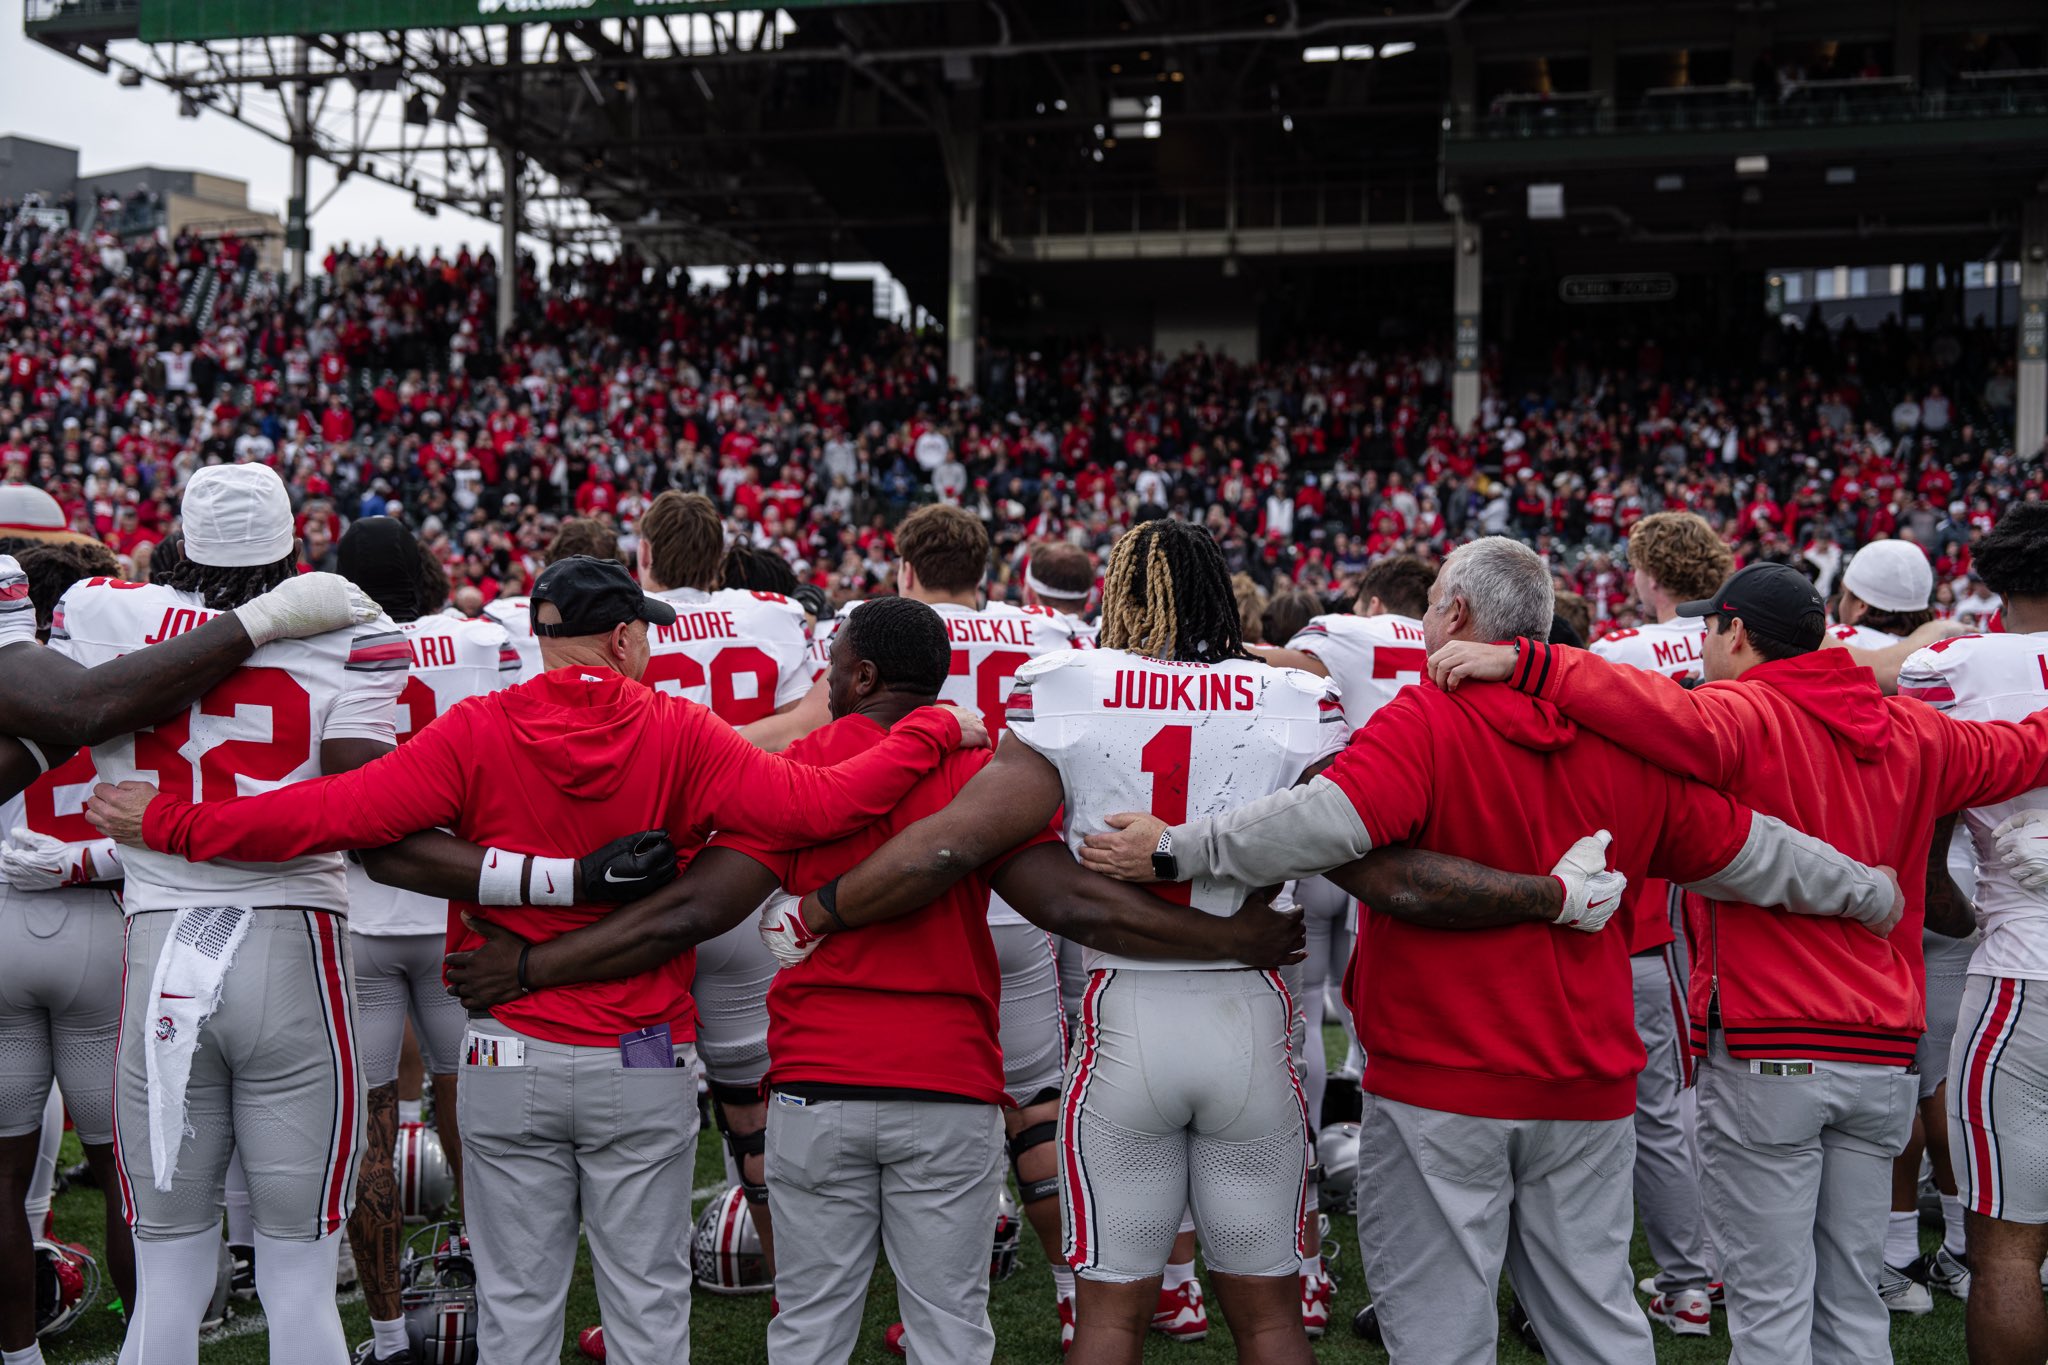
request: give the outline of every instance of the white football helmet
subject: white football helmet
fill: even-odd
[[[1018,1206],[1006,1185],[1000,1190],[990,1269],[991,1282],[998,1282],[1009,1278],[1017,1269],[1023,1219]]]
[[[713,1294],[734,1295],[768,1292],[774,1287],[767,1271],[766,1260],[741,1187],[734,1184],[712,1199],[697,1219],[691,1247],[692,1271],[698,1288]]]
[[[404,1123],[398,1127],[394,1155],[394,1172],[404,1221],[413,1224],[428,1223],[441,1216],[451,1205],[455,1193],[453,1172],[436,1130],[424,1123]]]
[[[414,1359],[441,1365],[476,1365],[478,1358],[477,1337],[476,1272],[468,1241],[458,1224],[436,1223],[419,1228],[407,1237],[402,1253],[399,1275],[402,1311]]]
[[[1355,1215],[1358,1206],[1357,1185],[1360,1125],[1353,1121],[1324,1126],[1317,1138],[1318,1163],[1323,1173],[1320,1188],[1320,1209],[1331,1214]]]

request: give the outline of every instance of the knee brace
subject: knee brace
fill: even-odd
[[[748,1203],[755,1206],[766,1205],[770,1192],[765,1184],[747,1180],[745,1158],[749,1156],[760,1157],[765,1153],[765,1128],[748,1133],[735,1132],[726,1117],[726,1105],[755,1105],[761,1102],[760,1090],[751,1087],[727,1085],[713,1082],[710,1086],[713,1118],[739,1174],[741,1190]]]
[[[1007,1141],[1007,1149],[1019,1190],[1022,1204],[1030,1204],[1058,1196],[1059,1180],[1056,1174],[1037,1180],[1027,1179],[1021,1171],[1021,1160],[1025,1153],[1054,1141],[1058,1133],[1058,1122],[1047,1120],[1025,1127]],[[1023,1108],[1057,1101],[1059,1093],[1057,1089],[1048,1087],[1037,1094]]]

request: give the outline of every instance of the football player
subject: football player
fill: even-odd
[[[676,621],[649,629],[649,660],[642,682],[706,706],[734,728],[794,711],[812,688],[803,608],[784,594],[722,588],[727,546],[722,520],[708,496],[669,490],[657,496],[637,523],[639,578],[647,593],[675,608]],[[713,1115],[736,1169],[772,1275],[774,1243],[763,1165],[765,1110],[760,1089],[768,1064],[767,994],[776,966],[748,919],[698,948],[691,991],[698,1010],[700,1058],[713,1099]]]
[[[1689,1085],[1692,1067],[1685,1051],[1687,972],[1675,926],[1681,910],[1666,881],[1649,879],[1628,924],[1637,1029],[1649,1059],[1637,1079],[1635,1193],[1647,1243],[1658,1270],[1645,1289],[1649,1317],[1677,1335],[1709,1335],[1716,1283],[1700,1197]],[[1695,683],[1703,676],[1705,623],[1677,615],[1677,603],[1710,597],[1733,570],[1733,555],[1718,533],[1697,513],[1669,511],[1648,515],[1631,528],[1626,543],[1636,597],[1651,620],[1640,628],[1615,632],[1591,642],[1590,651],[1605,659]]]
[[[2048,967],[2048,792],[2039,788],[2008,802],[1963,811],[1956,826],[1976,857],[1975,920],[1982,937],[1973,950],[1950,1037],[1944,1086],[1948,1144],[1968,1245],[1955,1235],[1954,1206],[1944,1191],[1944,1245],[1905,1268],[1911,1277],[1968,1298],[1967,1337],[1971,1359],[2025,1359],[2048,1348],[2048,1314],[2043,1311],[2038,1270],[2048,1256],[2048,1182],[2041,1177],[2043,1079],[2048,1073],[2048,1036],[2041,1003]],[[1898,690],[1961,719],[2012,720],[2048,706],[2048,504],[2016,502],[1975,548],[1974,568],[2000,597],[2003,632],[1951,639],[1915,653],[1901,669]],[[1927,987],[1930,1034],[1943,989],[1930,956]]]
[[[272,1356],[328,1365],[349,1361],[334,1296],[339,1231],[350,1209],[362,1122],[342,859],[331,854],[274,865],[194,864],[141,849],[124,858],[127,935],[115,1105],[119,1185],[135,1238],[141,1293],[131,1328],[158,1359],[196,1361],[199,1322],[219,1270],[219,1216],[229,1154],[238,1150],[248,1175],[255,1226],[257,1288],[269,1319]],[[406,643],[387,620],[365,628],[266,644],[185,712],[93,748],[96,771],[111,782],[147,774],[160,785],[201,803],[356,767],[392,747],[392,709],[406,678]],[[202,467],[188,482],[181,505],[184,557],[163,586],[89,580],[66,593],[51,633],[53,649],[92,665],[204,626],[298,575],[292,511],[281,479],[265,465]]]

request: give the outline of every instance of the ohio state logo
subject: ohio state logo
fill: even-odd
[[[163,1016],[158,1019],[155,1029],[155,1033],[158,1040],[168,1042],[175,1038],[177,1030],[173,1020],[168,1016]]]

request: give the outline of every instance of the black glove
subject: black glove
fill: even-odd
[[[587,902],[626,903],[667,885],[677,874],[677,854],[666,832],[656,829],[621,837],[579,859],[580,899]]]

